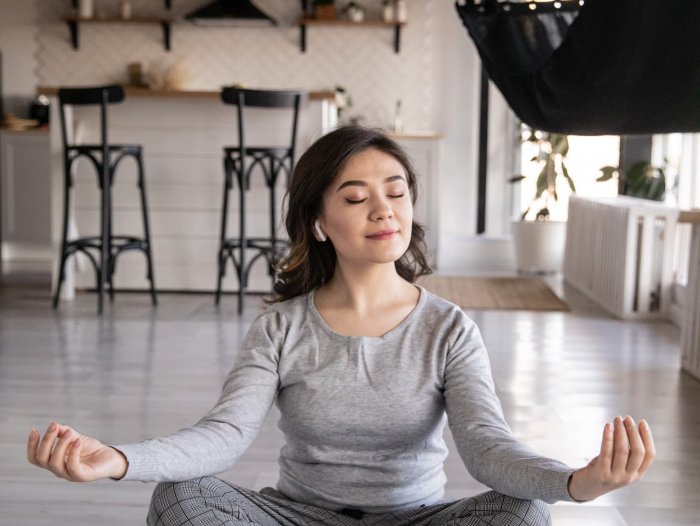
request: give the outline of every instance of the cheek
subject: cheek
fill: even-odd
[[[328,232],[332,236],[341,237],[352,232],[356,228],[359,223],[358,212],[357,208],[347,207],[336,207],[332,214],[325,214],[324,223]]]
[[[397,207],[397,211],[400,216],[402,222],[406,223],[409,228],[413,220],[413,206],[410,200],[411,199],[407,199],[401,203],[399,207]]]

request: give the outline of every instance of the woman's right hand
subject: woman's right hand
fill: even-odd
[[[121,479],[127,471],[128,463],[123,454],[93,438],[80,434],[71,428],[54,422],[49,425],[43,439],[35,429],[30,432],[27,444],[27,457],[30,463],[50,471],[60,478],[75,482],[87,482],[107,478]]]

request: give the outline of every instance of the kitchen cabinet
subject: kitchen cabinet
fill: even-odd
[[[51,260],[51,179],[49,135],[45,130],[31,131],[13,131],[1,130],[0,135],[0,221],[2,245],[2,260],[40,261],[48,264]]]

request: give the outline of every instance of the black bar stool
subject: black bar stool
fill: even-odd
[[[243,313],[243,300],[251,268],[258,259],[265,258],[269,274],[274,277],[274,265],[287,247],[287,241],[278,238],[275,189],[280,175],[286,175],[284,182],[287,186],[293,169],[300,104],[307,94],[301,91],[280,91],[256,90],[233,87],[223,88],[221,95],[222,102],[237,106],[239,146],[224,146],[224,166],[225,178],[218,259],[218,277],[215,303],[219,304],[227,260],[231,258],[238,280],[238,313]],[[244,130],[244,107],[287,108],[291,114],[291,140],[287,146],[251,146],[246,144]],[[251,172],[256,168],[261,172],[269,192],[269,237],[248,237],[246,230],[246,191],[250,189]],[[239,190],[239,229],[237,237],[227,237],[227,229],[229,195],[234,183],[234,176]],[[251,259],[247,260],[247,250],[254,252]]]
[[[147,265],[147,278],[150,283],[150,292],[152,303],[157,304],[154,279],[142,154],[142,147],[138,145],[109,143],[107,133],[107,104],[123,102],[125,96],[122,86],[109,86],[82,88],[61,88],[58,94],[62,130],[64,171],[64,215],[59,264],[58,281],[53,300],[53,307],[57,308],[62,284],[65,278],[65,265],[68,258],[78,252],[85,253],[95,269],[98,297],[98,313],[102,313],[104,293],[107,285],[111,300],[114,296],[113,278],[118,255],[129,250],[139,250],[145,254]],[[71,192],[73,185],[72,166],[81,155],[89,159],[95,168],[101,197],[100,210],[100,235],[90,236],[68,239]],[[128,157],[133,157],[137,164],[138,180],[144,231],[144,238],[112,234],[112,204],[111,191],[116,170],[121,161]],[[100,144],[69,144],[67,106],[100,105]]]

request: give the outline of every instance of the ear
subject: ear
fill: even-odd
[[[327,237],[325,233],[323,232],[321,228],[319,219],[316,219],[313,226],[314,233],[314,237],[320,242],[323,242],[327,241]]]

